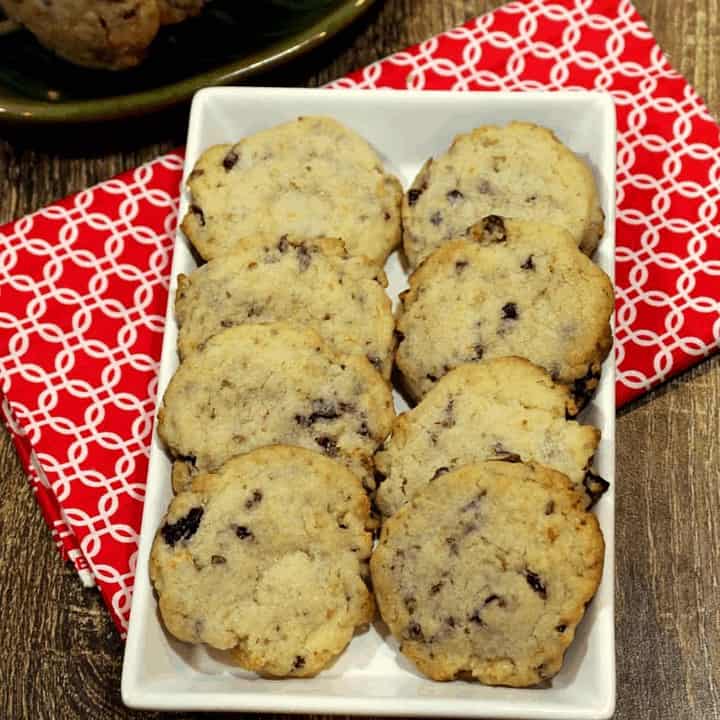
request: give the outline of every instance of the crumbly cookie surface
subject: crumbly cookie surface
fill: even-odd
[[[341,465],[318,454],[299,448],[278,446],[259,449],[228,461],[215,472],[197,474],[190,488],[174,498],[153,545],[149,568],[165,626],[178,639],[228,650],[242,667],[270,676],[308,677],[316,674],[348,645],[356,628],[370,622],[374,613],[374,602],[365,582],[372,535],[367,531],[369,502],[358,480]]]
[[[604,218],[591,169],[558,140],[549,130],[529,123],[515,122],[504,127],[484,126],[456,138],[446,153],[426,163],[406,194],[403,203],[403,246],[411,266],[415,267],[435,249],[450,240],[463,235],[467,229],[486,216],[493,215],[545,222],[565,228],[584,252],[591,256],[603,234]]]
[[[402,308],[396,324],[401,338],[395,358],[413,397],[421,398],[441,376],[460,364],[500,357],[521,356],[546,369],[555,379],[572,386],[580,402],[586,402],[599,380],[601,365],[612,345],[610,321],[614,305],[612,283],[602,270],[576,248],[571,237],[560,228],[491,216],[472,228],[466,238],[453,241],[436,250],[409,278],[410,289],[402,296]]]
[[[363,138],[333,119],[309,115],[247,137],[233,145],[214,146],[206,151],[197,162],[188,182],[192,204],[181,227],[203,259],[221,257],[247,244],[256,243],[276,245],[283,236],[309,238],[332,237],[341,239],[350,254],[365,256],[380,266],[400,241],[400,207],[402,191],[397,179],[385,172],[378,155]]]
[[[600,430],[565,418],[574,406],[568,387],[553,382],[545,371],[520,358],[501,358],[480,363],[462,365],[442,378],[415,408],[395,418],[390,437],[375,457],[376,470],[385,478],[377,489],[376,502],[383,515],[389,516],[395,513],[418,492],[445,474],[461,466],[494,459],[537,463],[555,469],[568,477],[580,494],[587,495],[587,504],[596,501],[608,484],[589,470],[600,439]]]
[[[603,569],[604,542],[596,517],[582,508],[582,499],[572,489],[563,475],[542,467],[518,463],[491,462],[463,467],[429,485],[384,524],[379,543],[371,557],[371,573],[379,609],[404,654],[424,673],[436,681],[470,677],[490,685],[529,686],[551,678],[561,669],[564,654],[575,635],[576,627],[599,584]]]
[[[336,240],[299,240],[284,238],[273,245],[254,246],[225,257],[210,261],[187,276],[179,275],[175,309],[179,327],[178,346],[181,357],[187,356],[213,335],[226,328],[241,324],[283,321],[311,328],[319,332],[328,346],[341,353],[364,356],[388,379],[391,374],[394,346],[394,322],[390,301],[384,290],[387,283],[384,272],[363,258],[348,256],[341,242]]]
[[[330,351],[315,331],[281,323],[260,325],[249,324],[227,329],[209,339],[204,346],[182,362],[167,387],[159,415],[158,432],[173,455],[182,462],[173,472],[173,483],[177,491],[186,485],[192,475],[188,470],[210,470],[218,467],[231,457],[260,447],[279,443],[304,447],[338,459],[352,469],[368,486],[372,487],[372,454],[389,432],[394,413],[389,385],[364,357],[337,355]]]

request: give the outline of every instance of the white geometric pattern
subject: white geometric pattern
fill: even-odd
[[[87,583],[95,580],[123,630],[128,618],[147,462],[156,398],[156,372],[164,321],[182,156],[172,154],[18,221],[0,231],[0,389],[5,396],[4,414],[45,515],[66,558],[71,560]]]

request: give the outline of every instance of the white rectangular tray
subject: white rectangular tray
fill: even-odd
[[[122,698],[128,706],[166,710],[225,710],[325,714],[404,715],[460,717],[603,719],[613,715],[615,696],[614,615],[613,592],[614,564],[614,479],[615,432],[614,361],[611,354],[604,367],[599,392],[581,418],[601,428],[603,437],[596,459],[596,470],[612,484],[596,509],[606,540],[605,570],[601,585],[566,657],[565,665],[550,687],[539,689],[492,688],[466,682],[434,683],[422,677],[374,627],[355,638],[337,663],[313,680],[268,680],[223,663],[203,648],[173,641],[162,629],[148,574],[148,559],[153,538],[171,497],[170,462],[157,437],[153,437],[131,617],[122,676]],[[304,90],[274,88],[218,88],[199,91],[192,103],[185,168],[186,178],[202,151],[212,144],[231,142],[299,115],[329,114],[359,132],[377,149],[386,165],[407,187],[425,160],[446,150],[454,136],[483,124],[504,124],[513,120],[531,121],[551,128],[564,143],[589,162],[595,174],[606,218],[606,232],[595,259],[611,277],[614,269],[615,188],[615,110],[609,95],[584,92],[530,93],[466,93],[378,91]],[[175,321],[173,311],[177,274],[190,272],[196,266],[186,241],[180,232],[175,245],[170,296],[159,378],[159,398],[177,365]],[[386,266],[393,298],[406,286],[406,279],[395,253]],[[184,189],[180,210],[182,218],[189,202]],[[398,401],[398,412],[406,408]]]

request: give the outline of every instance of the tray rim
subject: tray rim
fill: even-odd
[[[171,693],[141,682],[128,665],[128,655],[137,655],[140,643],[137,613],[131,613],[122,680],[122,699],[128,707],[161,710],[253,711],[298,714],[335,714],[391,716],[433,716],[487,718],[556,718],[560,720],[602,720],[613,717],[616,701],[614,594],[615,454],[615,354],[612,350],[603,367],[603,381],[608,384],[603,410],[612,409],[609,423],[613,430],[610,443],[611,455],[608,459],[613,482],[604,500],[609,506],[607,519],[603,528],[607,546],[602,590],[606,598],[613,632],[606,638],[609,664],[603,671],[602,688],[608,692],[602,702],[582,707],[570,701],[566,706],[558,702],[545,709],[521,701],[522,693],[537,691],[511,690],[519,699],[511,703],[462,698],[448,699],[433,697],[342,697],[322,694],[243,692],[196,693],[189,691]],[[310,89],[249,87],[204,89],[196,94],[191,111],[184,179],[190,171],[189,162],[201,148],[199,137],[206,106],[225,97],[272,100],[273,94],[328,98],[326,89]],[[612,160],[616,163],[616,118],[614,101],[609,93],[598,91],[574,91],[482,92],[483,101],[490,97],[505,102],[532,95],[534,101],[561,104],[582,99],[596,103],[604,126],[612,136]],[[450,91],[382,90],[335,89],[333,94],[357,106],[363,106],[363,99],[381,94],[392,103],[413,99],[423,102],[449,101],[460,104],[477,102],[479,93]],[[616,177],[614,171],[607,179],[606,231],[603,242],[605,253],[615,248]],[[149,512],[144,512],[137,572],[147,573],[147,556],[155,527],[150,528]],[[177,272],[175,255],[173,263],[166,321],[174,324],[172,290]],[[163,359],[167,351],[174,352],[174,332],[164,337]],[[614,261],[605,270],[614,281]],[[186,244],[182,233],[178,231],[175,242]],[[181,210],[187,206],[187,196],[182,192]],[[164,388],[161,372],[160,391]]]

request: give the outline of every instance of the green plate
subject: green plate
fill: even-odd
[[[201,87],[237,82],[286,62],[322,44],[361,15],[376,0],[213,0],[199,17],[161,29],[144,63],[137,68],[120,72],[89,70],[67,63],[42,47],[27,30],[19,30],[0,36],[0,119],[22,124],[87,122],[141,115],[188,100]]]

